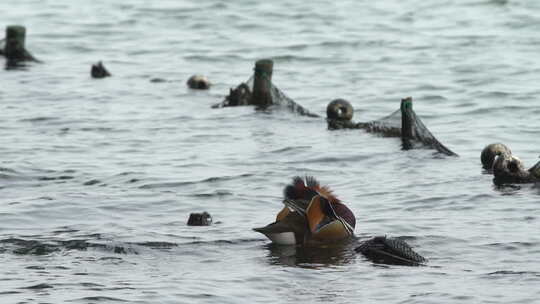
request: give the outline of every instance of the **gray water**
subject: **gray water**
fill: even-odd
[[[482,173],[479,157],[482,147],[493,142],[505,142],[529,167],[537,162],[540,103],[540,2],[527,0],[335,1],[126,1],[13,0],[0,2],[1,25],[20,24],[27,26],[27,48],[45,63],[0,73],[0,303],[289,303],[538,303],[540,277],[539,188],[528,184],[518,188],[494,188],[491,175]],[[356,234],[360,239],[376,235],[400,236],[430,261],[426,267],[377,266],[353,251],[354,245],[316,250],[272,246],[266,238],[250,229],[270,223],[281,208],[282,189],[294,175],[313,175],[326,184],[357,214]],[[286,111],[256,112],[252,107],[209,109],[235,86],[251,76],[254,62],[262,58],[274,59],[274,84],[301,105],[322,116],[329,101],[340,96],[353,102],[356,121],[369,121],[396,111],[401,97],[414,96],[416,112],[440,141],[461,156],[457,158],[434,154],[432,150],[402,151],[399,139],[377,137],[359,130],[327,131],[324,119],[301,117]],[[185,80],[195,73],[206,74],[215,85],[208,91],[187,90]],[[214,217],[214,226],[187,227],[188,213],[206,210]],[[89,76],[90,64],[102,59],[114,77],[96,81]]]

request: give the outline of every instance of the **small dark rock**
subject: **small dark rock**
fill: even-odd
[[[201,212],[203,213],[191,213],[189,218],[188,221],[187,225],[192,226],[207,226],[211,225],[212,221],[212,218],[210,214],[206,212]]]
[[[111,75],[107,69],[104,66],[100,60],[97,64],[92,65],[91,70],[91,76],[94,78],[103,78],[111,76]]]
[[[188,79],[187,83],[188,87],[192,89],[196,89],[205,90],[210,88],[211,84],[207,77],[206,77],[202,75],[193,75]]]

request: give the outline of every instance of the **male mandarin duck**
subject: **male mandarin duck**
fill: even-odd
[[[332,192],[327,186],[320,186],[319,182],[313,177],[307,176],[304,179],[298,176],[293,178],[292,184],[287,185],[284,190],[284,201],[285,207],[277,214],[276,221],[264,227],[258,228],[254,228],[253,230],[261,233],[268,237],[272,242],[283,245],[308,244],[318,244],[339,241],[354,235],[354,231],[356,220],[354,215],[351,210],[342,203]]]

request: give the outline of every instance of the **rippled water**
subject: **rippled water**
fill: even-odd
[[[478,154],[488,142],[505,142],[529,167],[538,161],[540,50],[540,2],[522,0],[408,1],[270,1],[114,1],[20,0],[0,2],[3,24],[24,24],[27,28],[27,48],[45,64],[33,64],[23,70],[0,71],[0,282],[0,298],[2,303],[103,303],[121,301],[137,303],[315,303],[536,303],[540,294],[539,187],[494,188],[491,175],[482,174]],[[313,175],[332,188],[356,212],[358,237],[378,235],[402,236],[430,261],[427,267],[379,266],[354,253],[354,245],[316,250],[275,246],[251,229],[271,222],[279,209],[282,187],[295,175]],[[443,157],[428,150],[401,151],[398,139],[378,137],[361,131],[327,131],[324,120],[296,116],[285,111],[256,112],[250,107],[211,110],[209,106],[222,100],[228,89],[249,78],[255,60],[268,57],[275,61],[273,82],[297,102],[321,115],[329,101],[340,96],[353,102],[356,120],[365,121],[381,117],[398,108],[400,97],[414,96],[416,111],[434,134],[461,157]],[[215,86],[209,91],[191,91],[184,83],[194,73],[207,74]],[[215,225],[208,227],[186,227],[189,213],[205,210],[213,215]],[[90,64],[102,59],[114,77],[93,81],[89,75]],[[166,82],[150,82],[155,77]]]

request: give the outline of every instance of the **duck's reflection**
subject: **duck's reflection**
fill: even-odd
[[[351,263],[355,260],[354,241],[348,241],[318,247],[306,246],[278,245],[271,243],[264,246],[268,251],[268,262],[273,265],[281,265],[297,267],[314,268],[343,265]]]

